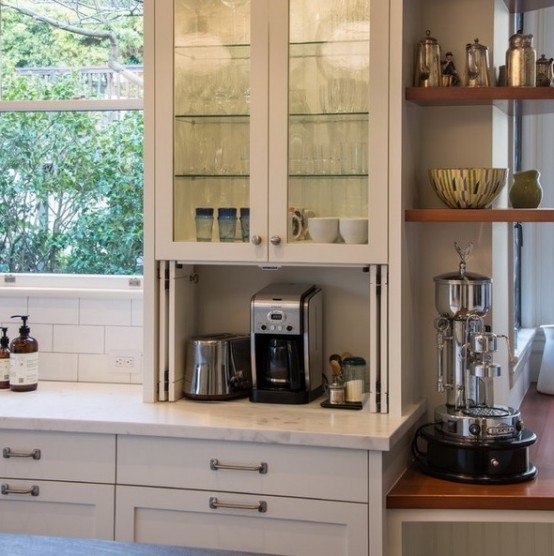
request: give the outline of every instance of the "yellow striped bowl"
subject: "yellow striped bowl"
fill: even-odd
[[[507,182],[509,169],[505,168],[433,168],[428,171],[430,181],[438,197],[450,208],[465,209],[476,209],[488,207],[498,195]]]

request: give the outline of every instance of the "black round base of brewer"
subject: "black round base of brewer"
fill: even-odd
[[[412,444],[412,451],[416,461],[423,472],[435,477],[459,482],[489,484],[505,484],[523,482],[533,479],[537,473],[536,467],[529,462],[528,449],[536,440],[536,435],[531,431],[525,429],[514,438],[491,441],[475,441],[452,438],[437,430],[434,423],[419,427]],[[427,445],[424,452],[420,445],[423,441]]]

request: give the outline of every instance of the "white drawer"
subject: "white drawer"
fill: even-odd
[[[29,478],[49,480],[80,481],[104,483],[115,483],[115,435],[65,433],[61,432],[39,432],[12,430],[0,430],[0,476],[11,478]]]
[[[238,442],[131,436],[119,436],[117,447],[117,484],[230,491],[360,502],[368,502],[368,457],[366,451],[346,449],[295,446]],[[235,466],[239,469],[213,468],[218,466]]]
[[[301,499],[288,497],[215,492],[211,491],[164,489],[130,486],[116,486],[116,540],[132,542],[170,544],[208,549],[221,549],[260,554],[336,556],[368,556],[368,505],[338,501]]]
[[[0,497],[0,530],[4,533],[107,539],[114,539],[114,511],[115,485],[77,483],[54,481],[24,480],[0,477],[1,492]]]

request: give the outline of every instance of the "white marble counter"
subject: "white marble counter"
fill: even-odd
[[[124,385],[42,382],[34,392],[14,392],[0,389],[0,428],[52,431],[129,434],[220,440],[302,445],[388,451],[423,414],[425,409],[423,403],[413,406],[403,417],[370,413],[365,407],[357,411],[321,408],[319,399],[307,405],[289,405],[252,403],[245,399],[220,402],[203,402],[184,399],[173,403],[143,403],[142,398],[142,386]]]

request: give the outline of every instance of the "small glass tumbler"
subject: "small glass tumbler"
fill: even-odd
[[[243,242],[249,242],[249,225],[250,209],[247,207],[241,207],[240,210],[241,237]]]
[[[196,237],[197,241],[202,242],[207,242],[212,240],[213,218],[213,208],[196,208],[195,218],[196,232]]]
[[[218,216],[219,238],[221,242],[232,242],[235,240],[237,220],[237,208],[218,208]]]

